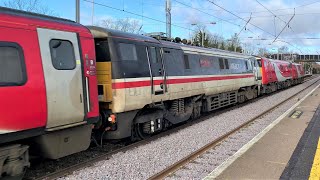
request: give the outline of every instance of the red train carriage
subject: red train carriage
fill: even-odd
[[[303,78],[305,75],[305,73],[302,65],[297,63],[293,63],[293,64],[297,70],[297,75],[298,83],[301,83]]]
[[[28,146],[32,144],[31,150],[35,150],[36,155],[54,159],[84,150],[89,146],[91,134],[91,123],[97,121],[99,113],[97,98],[97,86],[95,72],[95,55],[93,38],[89,30],[83,26],[72,21],[8,9],[0,7],[0,129],[0,175],[14,176],[19,175],[28,164]]]
[[[303,80],[304,73],[301,65],[293,63],[291,63],[286,61],[274,60],[263,57],[257,57],[258,62],[260,67],[260,71],[262,75],[261,91],[262,95],[264,93],[270,93],[275,91],[279,89],[286,88],[292,85],[294,85],[302,82]]]

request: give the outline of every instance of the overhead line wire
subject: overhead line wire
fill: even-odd
[[[95,2],[93,2],[89,0],[83,0],[83,1],[104,7],[115,10],[127,13],[127,14],[131,14],[136,16],[143,17],[143,18],[159,22],[166,24],[168,24],[164,21],[160,20],[146,16],[139,14],[129,11],[126,11],[128,10],[118,8],[103,4]],[[195,30],[181,26],[174,24],[171,23],[171,25],[176,27],[192,31],[196,32]]]
[[[213,4],[223,10],[242,20],[246,22],[246,21],[248,21],[243,18],[226,9],[221,6],[210,0],[206,0],[209,2]],[[274,36],[273,34],[267,31],[266,31],[258,26],[252,23],[248,23],[251,25],[270,35],[273,36]]]
[[[211,16],[220,20],[236,26],[240,27],[240,25],[229,21],[218,17],[206,12],[199,9],[193,7],[189,5],[176,0],[172,0],[182,5],[186,6],[190,8],[198,11]]]

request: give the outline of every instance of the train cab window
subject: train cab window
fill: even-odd
[[[158,63],[159,61],[157,57],[157,54],[156,49],[157,48],[153,47],[148,48],[150,49],[150,57],[149,57],[152,63]]]
[[[261,67],[262,67],[261,59],[257,61],[260,68]]]
[[[95,39],[95,43],[96,57],[96,61],[99,62],[107,62],[111,61],[110,52],[109,48],[108,41],[104,39]]]
[[[190,69],[190,66],[189,59],[188,55],[184,55],[184,61],[185,69]]]
[[[229,69],[229,63],[228,59],[224,59],[225,65],[225,69]]]
[[[251,61],[246,61],[247,66],[247,70],[252,71],[253,69],[253,65],[249,62]]]
[[[122,60],[133,61],[137,61],[138,59],[137,57],[136,46],[133,44],[119,43],[119,48],[121,59]]]
[[[76,61],[74,52],[74,48],[71,42],[67,40],[53,39],[49,41],[50,48],[52,63],[55,69],[60,70],[71,70],[75,68],[76,66]]]
[[[224,63],[223,58],[219,58],[219,65],[220,69],[224,69]]]
[[[25,67],[24,58],[22,48],[18,45],[14,43],[0,42],[0,86],[17,86],[25,84],[27,77]]]

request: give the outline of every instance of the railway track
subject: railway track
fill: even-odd
[[[318,83],[320,80],[318,80],[306,87],[300,91],[294,94],[287,99],[286,99],[275,105],[269,109],[252,118],[248,121],[235,128],[227,133],[223,135],[194,152],[177,162],[165,169],[156,174],[149,178],[151,180],[165,179],[167,177],[174,174],[177,171],[200,156],[204,154],[208,151],[214,148],[229,137],[230,136],[239,131],[247,127],[257,120],[269,113],[272,113],[272,111],[293,98],[303,91],[307,89],[316,83]],[[316,77],[308,77],[304,82],[314,79]]]
[[[263,96],[251,101],[246,102],[242,104],[231,107],[225,108],[221,110],[206,114],[197,120],[179,126],[174,128],[151,137],[145,140],[140,141],[106,152],[102,152],[97,156],[69,166],[65,168],[58,169],[57,171],[52,172],[42,175],[34,177],[26,177],[26,179],[53,179],[65,176],[75,171],[91,166],[100,161],[108,159],[111,156],[120,152],[125,152],[132,149],[136,147],[142,146],[161,137],[169,135],[179,130],[200,122],[212,117],[233,109],[243,105],[257,101],[266,96]],[[248,125],[256,119],[270,112],[272,110],[268,110],[259,115],[254,118],[231,131],[226,134],[213,142],[210,143],[198,151],[193,153],[189,156],[183,159],[175,164],[155,175],[149,179],[160,179],[166,177],[182,167],[182,166],[191,161],[200,155],[200,153],[206,152],[209,148],[210,149],[229,136],[240,129]],[[306,78],[304,82],[309,81],[317,77],[312,76]],[[288,99],[278,104],[271,109],[273,109],[279,106],[287,101]],[[289,100],[301,92],[300,90],[299,92],[295,94],[289,98]],[[302,91],[313,85],[314,83],[309,86],[303,89]]]

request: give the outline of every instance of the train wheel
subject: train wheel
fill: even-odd
[[[139,140],[141,140],[149,138],[152,135],[148,133],[147,134],[148,123],[140,123],[135,125],[136,135],[137,135]]]

